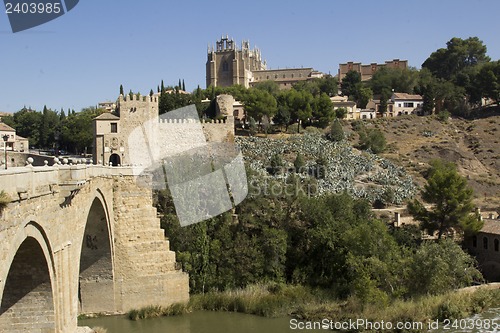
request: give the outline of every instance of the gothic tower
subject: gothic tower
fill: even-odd
[[[220,86],[220,87],[229,86],[236,84],[240,84],[249,87],[253,71],[266,69],[266,64],[262,60],[260,50],[255,48],[251,51],[248,41],[243,41],[240,49],[237,48],[233,39],[230,39],[227,35],[216,42],[216,47],[208,47],[207,53],[206,74],[206,84],[208,88],[211,85],[215,87]]]

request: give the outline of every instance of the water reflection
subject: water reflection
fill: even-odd
[[[214,333],[227,332],[250,333],[268,333],[266,332],[280,333],[291,332],[289,318],[268,318],[238,313],[232,313],[200,311],[188,315],[132,321],[122,316],[107,317],[91,319],[80,320],[78,325],[91,327],[100,326],[106,328],[109,333],[140,333],[144,332],[151,333]],[[305,330],[293,330],[293,332],[306,332]],[[320,332],[320,330],[306,330],[309,332]]]

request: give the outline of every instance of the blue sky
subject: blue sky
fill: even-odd
[[[199,85],[205,89],[205,67],[207,43],[213,44],[224,33],[234,38],[239,46],[242,39],[249,39],[252,46],[259,46],[270,68],[287,67],[312,67],[323,72],[336,74],[340,63],[352,60],[365,63],[382,62],[396,58],[408,60],[410,65],[418,68],[432,52],[441,47],[452,37],[478,36],[488,47],[488,55],[494,60],[500,59],[500,19],[500,0],[456,0],[318,1],[271,1],[232,1],[98,0],[80,0],[79,4],[70,12],[55,20],[27,31],[12,34],[5,11],[0,12],[0,111],[15,112],[25,105],[40,110],[45,104],[53,109],[70,108],[77,110],[107,100],[115,100],[119,92],[119,86],[146,94],[163,79],[166,85],[175,85],[180,77],[185,80],[187,90],[193,90]]]

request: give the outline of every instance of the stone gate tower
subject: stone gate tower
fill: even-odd
[[[215,48],[209,46],[208,50],[206,68],[206,86],[222,87],[229,86],[236,84],[240,84],[248,88],[252,77],[252,71],[266,70],[266,63],[262,59],[260,50],[258,48],[250,49],[249,41],[243,41],[240,49],[236,47],[234,40],[226,36],[217,41]]]

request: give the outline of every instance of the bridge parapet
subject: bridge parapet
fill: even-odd
[[[31,166],[12,168],[5,170],[0,170],[0,190],[4,191],[14,200],[21,200],[50,194],[58,191],[60,186],[67,187],[79,186],[83,185],[92,178],[97,177],[130,176],[134,175],[132,167],[114,167],[98,165],[55,165],[53,166],[35,167]]]

